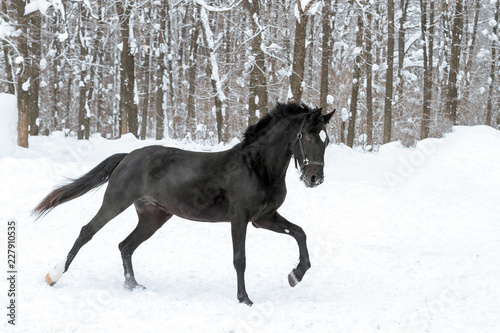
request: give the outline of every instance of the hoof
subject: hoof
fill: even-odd
[[[57,265],[47,274],[45,279],[46,283],[52,286],[60,279],[62,275],[65,271],[65,261],[62,261]]]
[[[293,271],[289,273],[288,278],[289,283],[291,287],[295,287],[301,280],[301,279],[297,277],[294,271],[296,270],[291,270]]]
[[[246,304],[247,305],[251,307],[253,304],[253,303],[248,297],[247,295],[246,297],[244,297],[238,298],[240,303]]]
[[[124,284],[124,288],[131,291],[139,291],[146,290],[146,287],[142,286],[144,285],[139,284],[136,282],[125,282]]]
[[[52,287],[53,286],[54,286],[56,282],[54,280],[53,282],[50,276],[50,274],[49,272],[46,276],[45,280],[48,285]]]

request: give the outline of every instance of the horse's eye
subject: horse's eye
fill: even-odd
[[[309,135],[307,136],[306,137],[307,142],[312,143],[314,142],[314,137]]]

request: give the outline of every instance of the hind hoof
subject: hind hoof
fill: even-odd
[[[50,276],[50,274],[49,272],[46,276],[45,281],[48,285],[52,287],[53,286],[54,286],[56,282],[54,280],[53,282]]]

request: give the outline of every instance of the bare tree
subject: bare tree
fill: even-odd
[[[167,18],[166,13],[166,2],[161,2],[159,5],[157,17],[160,21],[160,27],[157,33],[158,47],[157,45],[158,55],[158,62],[156,78],[156,87],[155,89],[156,93],[155,97],[156,103],[155,117],[156,123],[156,140],[160,140],[164,138],[165,114],[163,106],[164,106],[164,100],[166,92],[166,87],[164,83],[166,74],[166,67],[165,63],[166,53],[165,41],[166,27],[166,22]]]
[[[478,26],[479,22],[479,17],[481,10],[482,0],[475,0],[474,13],[473,30],[471,35],[466,39],[469,40],[468,46],[466,54],[466,59],[465,64],[466,62],[464,73],[465,71],[465,79],[464,100],[468,100],[473,86],[472,83],[472,79],[473,73],[471,73],[474,59],[474,51],[476,47],[477,39]]]
[[[3,51],[4,57],[5,66],[5,70],[7,78],[7,85],[6,92],[10,94],[15,94],[15,88],[12,67],[11,62],[11,58],[8,45],[3,39],[0,40]],[[0,1],[0,12],[4,18],[8,16],[6,1]]]
[[[357,113],[358,97],[360,84],[361,74],[363,62],[362,55],[363,31],[363,10],[361,9],[358,13],[357,21],[356,44],[356,52],[353,76],[352,81],[352,88],[349,119],[348,127],[347,144],[349,147],[353,147],[354,142],[355,132]]]
[[[192,132],[190,133],[195,133],[196,125],[196,109],[195,98],[197,82],[196,81],[197,66],[198,48],[198,40],[200,28],[197,23],[192,29],[191,34],[192,32],[191,42],[189,48],[189,59],[188,80],[189,84],[188,93],[188,100],[187,107],[188,111],[187,118],[187,128]]]
[[[322,47],[321,67],[320,90],[320,107],[326,110],[327,106],[327,101],[329,86],[329,78],[330,64],[332,56],[332,31],[334,27],[335,17],[335,13],[332,9],[332,0],[325,0],[323,5],[322,22]]]
[[[79,2],[78,5],[79,10],[78,25],[78,38],[77,38],[80,50],[80,61],[79,68],[80,72],[79,89],[78,125],[77,133],[78,139],[89,139],[89,116],[90,110],[88,104],[88,93],[89,89],[88,85],[90,81],[88,77],[90,70],[91,58],[89,55],[89,45],[91,38],[88,31],[89,11],[92,10],[82,3],[84,2]]]
[[[29,103],[30,133],[31,136],[37,136],[39,133],[39,125],[40,121],[39,116],[39,98],[40,76],[41,45],[41,13],[38,11],[29,14],[29,44],[28,48],[30,67]]]
[[[250,14],[250,18],[253,34],[251,44],[251,64],[248,107],[249,115],[248,123],[251,124],[255,123],[258,118],[256,112],[258,109],[260,116],[267,112],[268,98],[265,65],[265,55],[262,49],[262,40],[263,28],[261,25],[260,18],[261,0],[245,0],[244,4]]]
[[[367,145],[373,145],[373,91],[372,87],[373,83],[373,66],[372,43],[372,32],[371,34],[372,26],[372,8],[368,8],[366,12],[366,23],[367,27],[364,29],[365,33],[364,32],[365,46],[364,55],[366,66],[366,94],[367,122],[366,130],[367,134],[367,139],[366,141]]]
[[[384,116],[384,133],[383,142],[387,143],[391,141],[392,122],[392,114],[393,92],[393,79],[394,75],[393,71],[394,59],[395,30],[394,27],[395,23],[394,14],[394,0],[387,0],[388,29],[387,56],[386,85],[385,83],[386,93],[385,93]]]
[[[132,0],[124,0],[116,3],[116,8],[120,22],[120,29],[122,42],[120,68],[120,113],[121,117],[120,134],[124,134],[129,132],[137,136],[138,125],[137,123],[138,119],[137,114],[138,108],[135,102],[134,96],[135,90],[135,61],[133,51],[130,46],[131,39],[130,32],[130,26],[132,10]]]
[[[463,24],[464,20],[463,17],[464,13],[463,10],[464,0],[457,0],[455,6],[453,19],[452,38],[452,43],[450,57],[450,62],[448,82],[448,92],[446,108],[446,116],[451,125],[455,125],[457,122],[458,94],[458,74],[460,66],[461,43],[463,31]]]
[[[14,0],[17,12],[17,22],[20,33],[17,39],[17,49],[22,60],[21,67],[17,76],[17,96],[18,118],[18,137],[17,142],[19,146],[29,148],[29,110],[30,106],[29,99],[30,77],[30,68],[28,48],[28,17],[24,15],[26,2],[23,0]]]
[[[405,54],[405,46],[406,28],[409,0],[400,0],[400,8],[401,12],[399,20],[398,43],[398,60],[397,85],[396,92],[399,101],[403,96],[403,89],[404,85],[403,74],[403,69]]]
[[[423,66],[424,70],[423,89],[423,109],[421,125],[420,138],[424,139],[429,136],[431,115],[431,106],[433,83],[432,79],[433,73],[433,41],[434,19],[434,2],[430,0],[430,8],[428,12],[427,0],[420,0],[421,14],[421,32],[423,55]],[[427,21],[427,17],[428,13],[430,18],[428,23]]]
[[[292,73],[290,79],[290,88],[292,95],[292,100],[297,103],[300,103],[302,97],[305,67],[306,49],[306,41],[307,27],[309,11],[316,2],[317,0],[306,1],[296,0],[297,14],[296,19],[294,44],[293,53],[293,58]]]
[[[490,64],[489,87],[486,116],[485,124],[492,126],[492,113],[494,101],[494,90],[496,86],[495,81],[496,77],[495,73],[497,69],[497,64],[496,66],[497,58],[497,54],[498,26],[500,10],[500,1],[496,1],[495,13],[494,17],[495,23],[492,28],[491,43],[491,59]]]
[[[207,70],[208,75],[210,78],[214,99],[218,140],[219,142],[223,142],[225,140],[224,135],[224,130],[222,106],[226,98],[226,97],[223,91],[222,82],[219,71],[219,66],[217,58],[216,47],[212,30],[210,26],[207,7],[206,3],[202,0],[195,0],[200,6],[200,15],[201,25],[204,32],[205,42],[208,49],[209,56]]]

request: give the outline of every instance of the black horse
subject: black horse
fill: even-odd
[[[293,154],[301,169],[301,179],[307,187],[315,187],[323,182],[324,152],[329,141],[324,128],[335,111],[326,115],[321,115],[321,109],[313,109],[304,105],[290,104],[279,104],[258,122],[247,129],[243,141],[227,151],[212,153],[193,152],[161,146],[150,146],[124,154],[112,155],[82,177],[51,192],[34,210],[34,215],[42,216],[58,205],[76,198],[109,181],[100,209],[91,221],[83,227],[66,259],[46,275],[47,284],[54,285],[68,268],[80,249],[107,223],[134,203],[139,219],[138,224],[129,236],[119,244],[124,267],[125,287],[129,289],[144,288],[136,282],[132,266],[131,256],[138,246],[153,235],[173,215],[192,220],[211,222],[231,222],[234,262],[237,275],[237,297],[240,302],[252,305],[245,288],[244,273],[246,265],[245,242],[248,221],[257,227],[291,235],[298,242],[300,258],[298,265],[287,277],[292,287],[301,281],[310,264],[304,231],[281,216],[277,211],[284,201],[286,194],[285,174]]]

